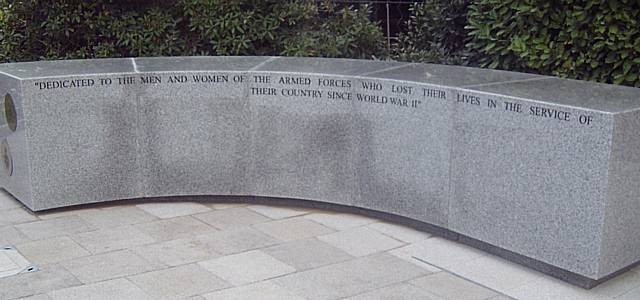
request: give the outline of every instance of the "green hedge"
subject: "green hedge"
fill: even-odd
[[[556,1],[534,0],[476,0],[469,6],[468,19],[469,41],[465,49],[470,53],[469,62],[485,67],[534,72],[572,78],[628,85],[640,87],[640,0],[583,0],[579,1],[567,0]]]
[[[436,0],[427,0],[427,1],[410,5],[410,17],[406,24],[407,30],[399,35],[398,41],[394,46],[392,54],[396,60],[447,64],[466,64],[465,44],[467,33],[465,27],[467,23],[467,11],[469,0],[456,0],[452,1]]]
[[[138,0],[98,0],[92,1],[70,0],[28,0],[24,1],[0,1],[0,62],[48,59],[143,56],[198,55],[273,55],[366,58],[384,58],[388,56],[379,24],[371,21],[368,7],[336,7],[331,1],[295,0],[174,0],[160,1]],[[412,6],[407,28],[392,48],[391,57],[399,60],[468,65],[536,73],[640,87],[640,0],[561,0],[557,1],[535,0],[426,0]]]
[[[338,8],[326,1],[319,4],[311,0],[191,0],[145,1],[103,0],[90,1],[74,0],[49,1],[45,0],[0,1],[0,61],[28,61],[32,60],[109,57],[186,55],[286,55],[366,58],[385,56],[384,40],[382,32],[378,25],[370,20],[368,6]]]

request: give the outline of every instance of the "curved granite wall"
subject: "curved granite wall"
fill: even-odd
[[[17,118],[15,129],[6,120],[0,132],[5,171],[0,184],[33,210],[133,198],[193,195],[246,195],[306,199],[380,211],[427,223],[537,261],[587,281],[601,279],[640,260],[640,242],[624,238],[638,232],[640,205],[633,200],[640,192],[628,179],[638,177],[638,157],[627,148],[640,143],[633,133],[638,127],[639,90],[527,74],[449,66],[333,59],[258,57],[183,57],[41,62],[0,65],[0,93],[13,101]]]

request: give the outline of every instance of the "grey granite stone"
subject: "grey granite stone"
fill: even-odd
[[[35,210],[86,203],[138,197],[143,196],[138,191],[139,179],[139,168],[137,158],[137,146],[138,116],[136,100],[136,87],[132,85],[120,85],[100,86],[100,78],[111,76],[91,75],[92,76],[41,79],[27,80],[23,82],[23,99],[31,99],[25,108],[25,114],[28,121],[28,150],[33,198],[38,199],[32,205]],[[95,86],[88,87],[53,89],[39,89],[41,84],[78,79],[89,85],[92,79]]]
[[[640,261],[640,253],[636,250],[640,248],[640,240],[636,238],[639,234],[640,226],[640,188],[637,181],[640,176],[640,137],[638,133],[640,129],[640,110],[634,110],[616,116],[614,123],[612,146],[609,164],[608,194],[606,201],[606,206],[603,212],[604,222],[602,232],[601,249],[598,274],[602,276],[609,274]]]
[[[527,80],[540,80],[548,77],[537,75],[505,71],[481,69],[468,67],[430,64],[407,64],[406,66],[389,70],[384,70],[367,74],[367,77],[376,78],[434,84],[452,87],[459,87],[479,85],[493,83]]]
[[[390,69],[394,69],[409,64],[409,63],[390,61],[378,61],[372,64],[369,60],[351,59],[333,59],[329,60],[321,58],[305,57],[277,57],[265,62],[252,70],[257,71],[274,72],[297,73],[328,74],[339,75],[359,75],[371,73]]]
[[[411,84],[413,83],[398,84],[398,82],[360,79],[355,82],[355,93],[369,97],[388,97],[387,103],[359,102],[356,108],[357,114],[354,123],[359,124],[354,135],[356,142],[355,161],[358,195],[357,206],[388,212],[421,220],[435,225],[446,226],[448,215],[449,181],[451,138],[453,134],[451,127],[453,108],[451,90],[438,86]],[[436,89],[444,93],[444,98],[433,99],[421,96],[422,89]],[[392,86],[412,87],[412,94],[398,94],[391,91]],[[379,92],[363,88],[363,83],[380,84],[383,88]],[[391,104],[393,98],[408,100],[408,106]],[[411,107],[411,101],[420,101],[415,108]]]
[[[8,94],[15,105],[16,125],[0,115],[1,186],[32,210],[37,210],[130,198],[210,195],[278,197],[308,200],[390,216],[481,248],[504,250],[503,257],[515,259],[562,278],[590,286],[640,261],[640,245],[635,237],[640,226],[638,197],[640,112],[640,89],[560,79],[537,75],[462,67],[394,62],[306,58],[253,57],[182,57],[174,58],[135,58],[0,64],[0,101]],[[243,240],[218,252],[227,253],[258,246]],[[255,231],[252,236],[262,235],[261,248],[271,244],[269,238]],[[47,233],[44,227],[29,235],[40,236]]]
[[[353,103],[349,101],[314,97],[321,93],[325,97],[329,91],[340,90],[336,88],[320,90],[313,87],[284,85],[278,82],[291,77],[305,77],[312,85],[325,77],[297,74],[260,73],[260,76],[271,76],[273,82],[269,87],[277,90],[278,95],[249,95],[252,113],[251,146],[252,171],[249,178],[253,186],[253,194],[260,196],[267,196],[318,199],[344,204],[355,204],[355,193],[354,136],[357,124],[352,118]],[[307,97],[282,95],[312,89],[318,91]],[[250,86],[252,92],[266,85],[257,83],[253,80]],[[335,77],[340,79],[349,80],[342,77]]]
[[[33,206],[32,199],[32,190],[29,166],[27,135],[25,127],[24,104],[21,81],[16,78],[0,73],[0,141],[3,145],[0,154],[0,169],[0,185],[11,192],[15,196],[28,206]],[[16,112],[17,125],[14,131],[9,128],[5,111],[5,99],[11,98]]]
[[[164,84],[144,86],[138,96],[139,118],[140,122],[139,133],[138,157],[142,170],[143,191],[145,196],[240,194],[245,193],[250,182],[247,177],[251,163],[250,150],[250,135],[249,131],[251,116],[249,101],[246,96],[246,86],[243,82],[236,83],[232,82],[234,75],[246,77],[244,73],[224,72],[199,72],[186,75],[179,73],[163,73],[158,75]],[[228,78],[231,82],[225,83],[195,83],[192,76],[210,78]],[[179,76],[188,76],[189,83],[167,83],[173,78],[185,78]]]
[[[611,121],[609,115],[502,97],[494,97],[486,94],[461,92],[460,95],[479,97],[481,105],[458,102],[454,120],[451,175],[452,179],[449,219],[449,228],[463,234],[581,274],[597,277],[598,261],[593,259],[599,255],[601,231],[607,188],[607,163],[609,156]],[[581,114],[593,115],[594,121],[590,126],[581,125],[577,120],[563,121],[529,115],[530,108],[539,106],[550,107],[571,112],[576,117]],[[522,113],[505,111],[505,103],[523,104]],[[495,99],[498,104],[496,108],[487,107],[487,99]]]
[[[640,89],[636,88],[591,82],[554,78],[547,78],[540,80],[535,80],[519,82],[501,83],[468,87],[470,89],[487,92],[493,94],[502,95],[572,107],[611,113],[620,113],[632,110],[638,109],[640,96]]]
[[[206,56],[193,56],[191,57],[149,57],[135,58],[136,70],[140,72],[175,72],[186,71],[190,72],[197,71],[213,71],[217,70],[232,71],[247,71],[273,58],[267,57],[253,57],[231,56],[208,57]]]
[[[114,58],[111,59],[75,60],[41,61],[35,62],[28,62],[5,64],[0,64],[0,72],[6,73],[21,79],[30,79],[52,77],[59,77],[98,74],[115,74],[133,72],[134,68],[131,58]]]

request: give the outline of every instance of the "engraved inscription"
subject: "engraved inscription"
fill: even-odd
[[[575,122],[580,125],[590,126],[594,123],[595,117],[589,114],[573,112],[562,108],[552,107],[520,100],[507,100],[477,92],[469,91],[453,92],[434,86],[424,84],[395,81],[374,80],[363,78],[348,78],[337,76],[328,76],[300,74],[278,74],[260,73],[256,74],[235,72],[215,72],[211,71],[175,74],[148,74],[93,78],[58,79],[35,81],[36,89],[54,91],[63,89],[101,87],[116,85],[170,85],[199,84],[214,85],[222,89],[230,89],[235,84],[248,84],[248,93],[253,96],[276,97],[293,101],[297,99],[315,101],[329,100],[338,103],[354,102],[364,105],[377,105],[391,109],[429,109],[424,103],[435,104],[449,102],[477,111],[483,109],[510,114],[516,114],[526,117],[559,122]]]

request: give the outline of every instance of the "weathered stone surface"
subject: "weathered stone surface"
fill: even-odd
[[[20,63],[0,65],[0,97],[6,112],[0,121],[0,186],[33,210],[37,210],[130,198],[199,195],[259,196],[313,200],[388,213],[436,226],[440,231],[488,250],[495,251],[566,279],[568,274],[580,279],[574,281],[588,286],[640,260],[640,244],[635,237],[640,226],[639,175],[640,89],[568,80],[529,74],[439,65],[331,59],[263,57],[178,57]],[[57,236],[35,232],[36,223],[15,226],[33,239]],[[208,211],[202,218],[217,215]],[[221,223],[210,218],[207,223]]]

